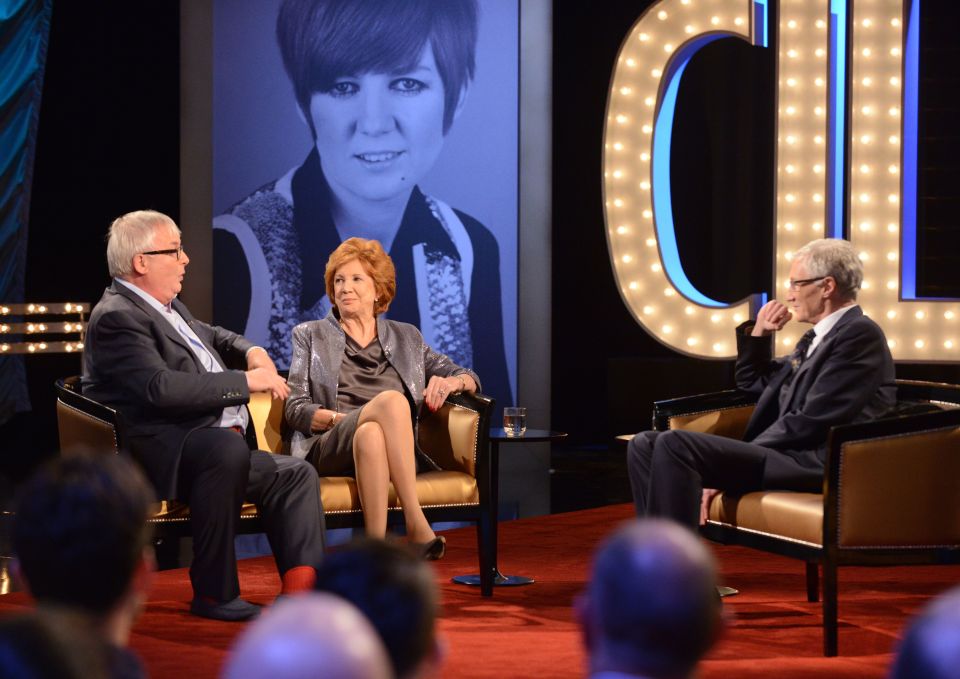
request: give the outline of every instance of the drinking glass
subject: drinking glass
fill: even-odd
[[[526,423],[526,407],[504,407],[503,429],[508,437],[513,437],[522,436],[525,432],[527,428]]]

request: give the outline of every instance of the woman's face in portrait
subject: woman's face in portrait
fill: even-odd
[[[353,259],[340,266],[334,273],[334,298],[341,317],[355,317],[368,318],[373,316],[376,297],[376,285],[373,279],[359,260]]]
[[[316,134],[316,145],[325,175],[335,193],[349,192],[360,198],[373,201],[387,200],[408,193],[433,165],[443,146],[444,90],[431,45],[428,41],[417,65],[407,73],[368,73],[338,77],[328,91],[315,93],[311,100],[310,113]]]

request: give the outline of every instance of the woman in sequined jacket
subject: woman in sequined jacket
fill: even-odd
[[[408,539],[418,545],[427,559],[443,556],[445,541],[434,534],[419,505],[415,482],[417,462],[436,468],[415,446],[418,414],[423,407],[436,411],[450,393],[479,390],[480,382],[476,374],[431,349],[415,326],[382,318],[396,292],[395,269],[378,241],[350,238],[337,248],[328,261],[324,275],[327,292],[334,305],[326,318],[300,324],[293,329],[294,353],[289,376],[290,395],[285,406],[285,418],[294,432],[290,444],[291,455],[309,460],[322,476],[355,472],[367,534],[382,538],[386,532],[388,482],[392,482],[403,507]]]
[[[418,326],[429,344],[456,362],[485,374],[487,392],[502,403],[512,402],[504,349],[498,245],[490,231],[477,220],[420,191],[417,184],[436,162],[446,135],[462,107],[473,74],[477,31],[477,0],[411,0],[401,3],[384,3],[379,0],[285,0],[278,16],[277,34],[282,56],[302,113],[314,138],[314,146],[303,164],[244,199],[214,221],[218,268],[227,274],[216,283],[218,324],[245,329],[243,334],[267,349],[280,368],[291,364],[290,332],[297,323],[325,317],[331,306],[320,269],[311,264],[328,255],[345,237],[358,236],[379,240],[392,257],[398,273],[398,299],[388,316]],[[250,271],[251,290],[238,289],[236,271]]]

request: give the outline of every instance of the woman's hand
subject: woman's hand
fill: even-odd
[[[448,395],[461,389],[461,380],[457,377],[442,377],[434,375],[430,379],[424,391],[424,400],[428,408],[432,411],[436,411],[442,406]]]
[[[316,410],[311,420],[311,432],[318,433],[332,429],[336,422],[342,419],[336,411],[321,408]]]

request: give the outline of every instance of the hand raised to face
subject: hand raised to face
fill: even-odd
[[[758,337],[763,336],[767,336],[782,329],[786,323],[792,319],[792,315],[786,305],[776,300],[771,300],[764,305],[757,314],[757,320],[755,325],[751,334]]]

